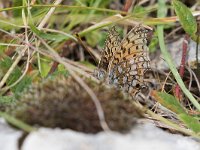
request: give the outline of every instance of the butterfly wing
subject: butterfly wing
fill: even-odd
[[[98,69],[97,78],[101,80],[106,78],[106,74],[108,71],[108,66],[110,61],[114,55],[116,51],[118,51],[120,48],[121,43],[120,40],[119,35],[116,30],[115,27],[112,27],[109,31],[108,36],[106,40],[104,49],[102,50],[101,55],[102,56],[100,60],[98,65]]]
[[[113,58],[109,65],[109,78],[110,84],[114,84],[122,88],[129,93],[133,95],[135,95],[144,84],[144,73],[150,68],[150,64],[148,52],[147,41],[147,30],[144,30],[142,27],[138,26],[131,30],[127,35],[122,41],[121,46],[121,50],[118,50],[113,57]]]

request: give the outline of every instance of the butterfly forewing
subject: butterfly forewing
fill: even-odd
[[[99,71],[98,72],[97,78],[102,79],[104,79],[106,76],[107,71],[108,73],[108,68],[110,61],[116,52],[117,51],[121,48],[120,47],[121,44],[119,35],[115,28],[116,27],[112,27],[109,31],[108,36],[105,43],[105,46],[101,53],[101,59],[98,66]]]
[[[137,54],[138,53],[146,51],[148,52],[147,41],[147,33],[148,31],[144,29],[140,26],[137,26],[131,30],[124,38],[121,43],[120,48],[121,49],[117,51],[112,60],[112,62],[110,62],[110,68],[112,68],[120,62],[127,59],[127,57],[135,57]]]

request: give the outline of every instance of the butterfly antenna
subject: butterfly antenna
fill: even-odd
[[[81,43],[81,45],[92,57],[96,64],[97,63],[98,65],[98,63],[100,59],[100,58],[97,53],[92,50],[86,46],[82,40],[81,39],[80,35],[77,33],[75,34],[77,39],[79,43],[80,45]]]

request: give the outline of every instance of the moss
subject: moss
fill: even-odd
[[[20,100],[19,100],[8,109],[7,108],[7,112],[19,119],[24,121],[29,124],[54,128],[56,127],[65,128],[69,128],[78,131],[93,133],[101,131],[102,129],[100,125],[95,105],[94,104],[90,97],[82,87],[75,81],[70,77],[66,78],[62,77],[61,78],[51,79],[46,80],[45,82],[33,85],[23,95]],[[136,122],[137,118],[142,116],[142,113],[132,104],[128,98],[124,96],[122,92],[121,92],[115,88],[106,88],[105,86],[97,84],[89,79],[84,80],[97,96],[102,106],[105,115],[106,121],[111,129],[116,131],[123,132],[127,131],[133,127]]]

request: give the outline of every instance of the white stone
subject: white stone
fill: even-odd
[[[200,150],[200,144],[188,137],[185,137],[181,135],[176,135],[168,133],[156,127],[149,124],[144,125],[140,125],[132,130],[129,134],[123,134],[112,132],[107,133],[103,132],[96,134],[86,134],[77,132],[70,130],[52,129],[42,128],[37,131],[32,133],[26,138],[22,147],[22,150],[173,150]]]
[[[21,136],[22,136],[22,132],[18,130],[16,130],[12,128],[7,124],[3,118],[0,118],[0,150],[18,150],[18,141]]]

